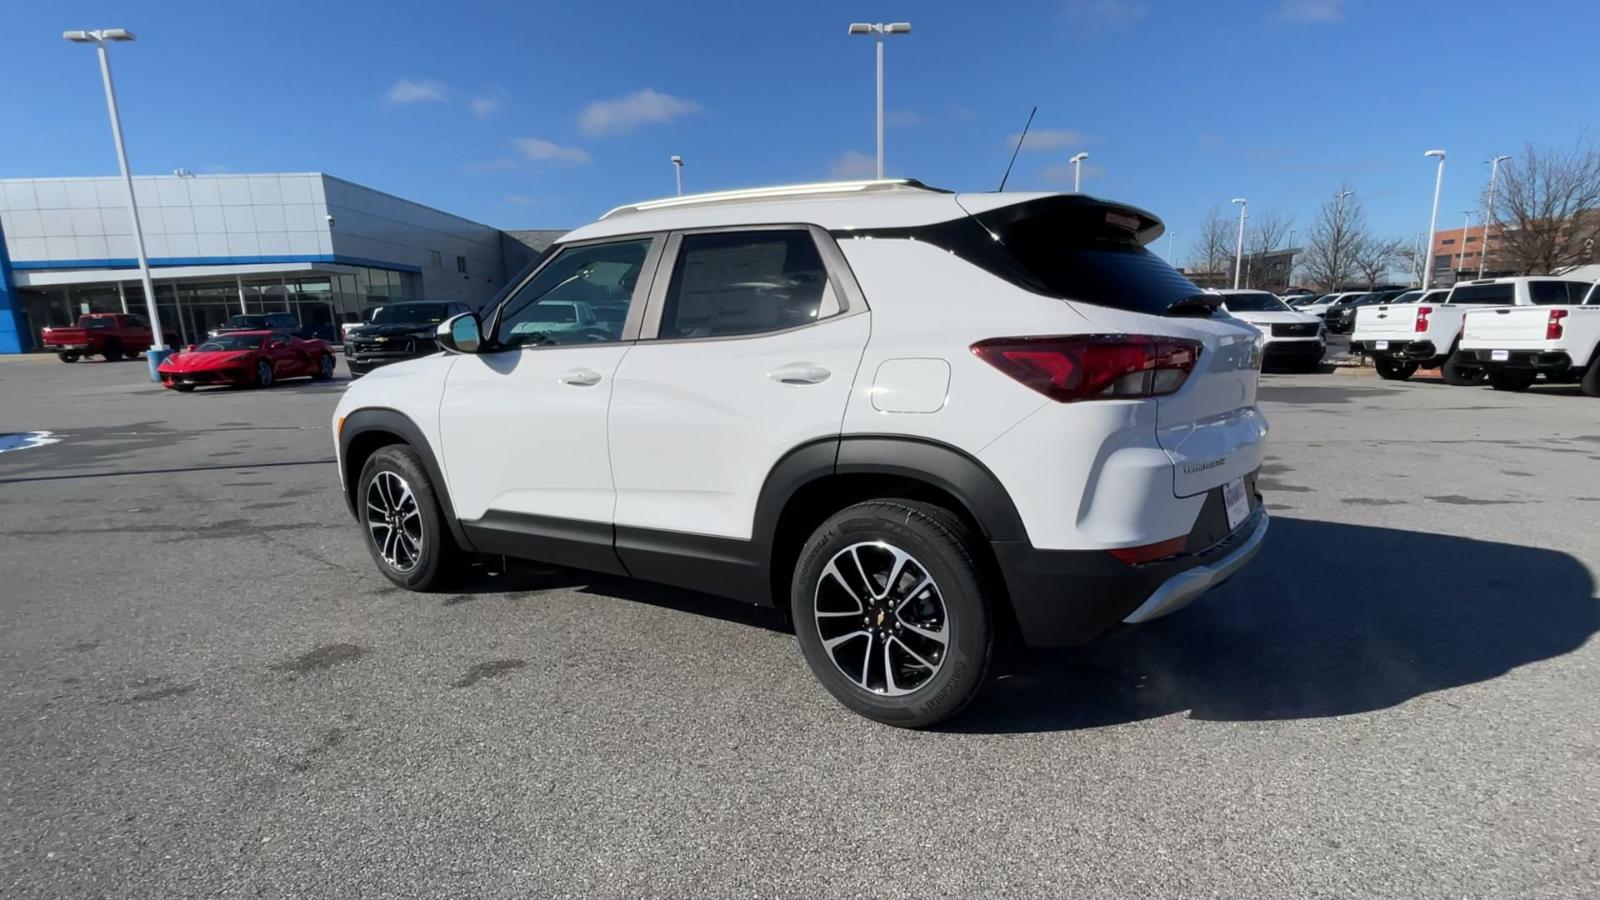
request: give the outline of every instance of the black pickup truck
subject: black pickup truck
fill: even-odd
[[[419,301],[388,303],[376,308],[368,322],[350,327],[345,337],[344,356],[352,378],[357,378],[378,367],[390,363],[431,354],[437,351],[435,331],[439,323],[450,317],[472,311],[466,303],[457,302]]]

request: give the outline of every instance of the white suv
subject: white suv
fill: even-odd
[[[798,186],[667,199],[622,207],[567,235],[483,317],[461,315],[439,326],[443,354],[387,366],[348,388],[334,418],[341,480],[379,569],[395,584],[424,591],[444,584],[465,553],[502,554],[663,582],[775,608],[790,616],[806,661],[830,692],[856,712],[890,725],[927,726],[959,712],[981,687],[998,636],[1012,633],[1030,645],[1073,645],[1172,612],[1237,571],[1258,551],[1268,524],[1254,486],[1267,426],[1255,403],[1262,340],[1144,247],[1164,230],[1148,212],[1078,194],[954,194],[902,180]],[[588,303],[600,324],[584,331],[539,328],[545,306]]]

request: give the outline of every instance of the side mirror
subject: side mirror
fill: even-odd
[[[444,321],[436,328],[436,339],[439,345],[449,352],[470,354],[479,352],[482,345],[481,324],[477,315],[471,312],[456,315]]]

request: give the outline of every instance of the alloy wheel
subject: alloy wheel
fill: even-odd
[[[815,621],[824,651],[841,673],[864,690],[880,695],[899,696],[912,693],[927,685],[942,668],[950,642],[949,620],[942,594],[927,568],[903,549],[882,541],[855,543],[835,554],[819,576],[813,602]]]
[[[417,568],[422,558],[423,537],[420,507],[408,483],[394,471],[379,471],[368,484],[365,497],[369,535],[384,562],[397,572],[408,573]]]
[[[269,387],[273,382],[273,372],[272,368],[265,360],[258,362],[258,384],[262,387]]]

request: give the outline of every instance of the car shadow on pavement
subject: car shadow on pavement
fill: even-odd
[[[1569,653],[1600,629],[1600,606],[1590,572],[1575,558],[1559,551],[1426,533],[1279,517],[1274,521],[1260,556],[1234,579],[1175,615],[1080,649],[1025,652],[999,670],[971,708],[948,727],[956,732],[1005,733],[1066,730],[1124,723],[1186,711],[1192,720],[1257,721],[1326,717],[1381,710],[1429,693],[1489,680],[1514,668]]]

